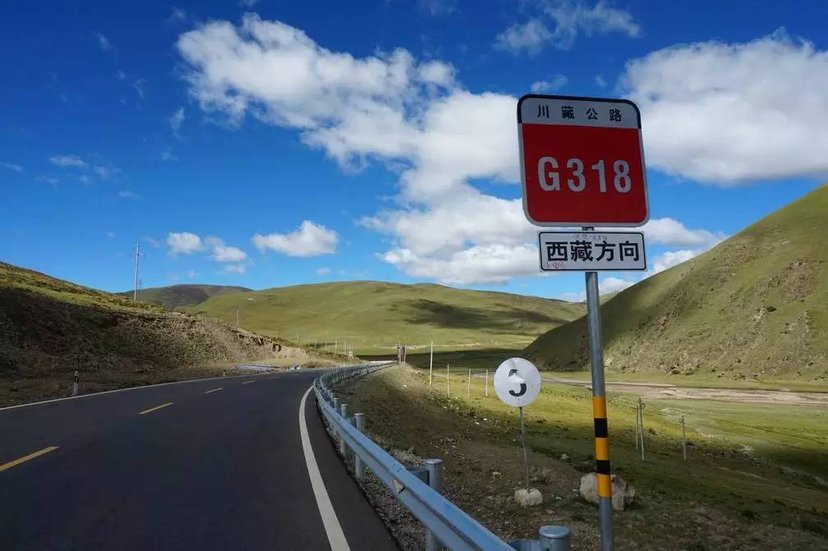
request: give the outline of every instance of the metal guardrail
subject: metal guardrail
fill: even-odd
[[[564,526],[546,525],[539,529],[539,540],[525,539],[506,543],[439,493],[441,489],[441,459],[427,459],[425,468],[409,470],[363,433],[365,419],[363,413],[355,413],[353,417],[348,417],[348,405],[341,402],[332,391],[332,386],[349,378],[360,377],[396,364],[389,362],[363,366],[345,367],[329,372],[315,380],[314,388],[320,410],[339,441],[340,452],[346,457],[353,452],[355,477],[362,479],[366,467],[370,468],[395,496],[426,527],[426,551],[437,551],[445,546],[452,550],[570,551],[570,530]]]
[[[368,437],[356,428],[356,419],[347,417],[347,406],[343,407],[331,390],[332,386],[346,379],[362,376],[395,364],[385,364],[361,367],[341,368],[316,378],[314,387],[320,409],[340,441],[340,450],[347,454],[349,450],[355,454],[355,463],[361,463],[372,471],[411,512],[442,545],[453,550],[494,550],[513,551],[514,547],[502,540],[419,478]],[[426,541],[429,547],[440,548],[436,542]]]

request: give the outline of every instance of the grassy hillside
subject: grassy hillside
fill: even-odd
[[[610,370],[625,373],[645,371],[715,377],[823,381],[828,373],[828,248],[823,239],[828,219],[828,187],[824,186],[778,211],[698,257],[648,279],[618,294],[602,307],[606,367]],[[545,367],[560,370],[587,370],[589,358],[586,343],[586,326],[583,318],[542,335],[526,349],[526,355]]]
[[[237,362],[264,360],[275,363],[281,360],[306,362],[312,359],[304,352],[285,346],[279,352],[273,339],[245,331],[238,331],[218,322],[199,319],[183,313],[164,311],[161,307],[144,303],[135,303],[121,296],[97,291],[0,262],[0,405],[68,394],[74,369],[80,370],[83,392],[205,375]]]
[[[139,301],[160,305],[171,310],[199,304],[214,296],[232,293],[251,291],[246,287],[214,285],[194,284],[182,284],[163,287],[148,288],[139,290],[138,295]],[[133,296],[133,291],[126,291],[117,294],[129,298]]]
[[[437,350],[462,347],[477,348],[524,346],[540,333],[578,317],[584,310],[584,306],[561,301],[499,293],[464,290],[429,284],[407,285],[372,282],[347,282],[277,288],[254,292],[236,293],[215,297],[189,310],[235,324],[237,308],[242,327],[264,334],[305,342],[348,342],[359,352],[379,352],[391,349],[400,340],[412,345],[426,345],[433,340]]]

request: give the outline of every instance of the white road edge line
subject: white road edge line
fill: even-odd
[[[299,409],[299,423],[302,446],[310,480],[314,494],[330,546],[333,551],[351,551],[327,492],[318,467],[308,433],[305,411],[307,397],[313,389],[312,384],[302,397]]]

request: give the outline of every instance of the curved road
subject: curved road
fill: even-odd
[[[4,549],[198,549],[335,549],[397,549],[394,541],[343,466],[322,425],[312,392],[300,414],[300,404],[316,373],[306,371],[244,377],[235,377],[153,386],[0,410],[0,546]],[[299,414],[305,416],[310,447],[336,518],[322,519],[300,433]],[[325,531],[338,523],[347,543]]]

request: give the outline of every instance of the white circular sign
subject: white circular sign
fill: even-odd
[[[530,361],[520,358],[510,358],[502,363],[498,368],[494,377],[494,388],[499,398],[507,404],[516,407],[525,407],[535,400],[541,389],[541,378],[538,370]]]

